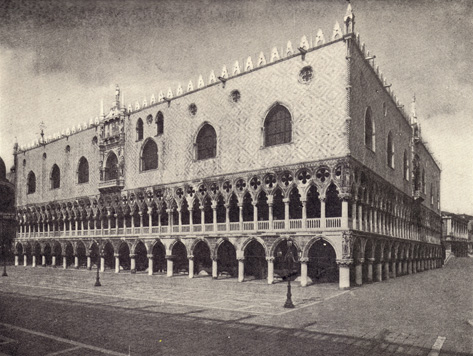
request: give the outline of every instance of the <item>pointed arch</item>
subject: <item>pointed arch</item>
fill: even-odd
[[[388,133],[387,140],[386,159],[387,165],[391,168],[395,168],[394,163],[394,145],[392,132],[391,131]]]
[[[141,171],[145,171],[159,168],[158,167],[158,148],[156,143],[153,138],[148,138],[144,143],[141,150],[140,159]]]
[[[138,141],[143,140],[144,133],[143,126],[143,122],[141,118],[140,117],[137,121],[136,126],[136,140]]]
[[[113,151],[111,151],[108,156],[106,161],[105,172],[105,179],[106,181],[116,179],[118,178],[118,159],[116,155]]]
[[[89,164],[87,159],[83,156],[79,159],[77,174],[78,184],[80,184],[89,182]]]
[[[51,189],[56,189],[60,188],[60,170],[57,164],[54,164],[52,167],[50,175],[50,183]]]
[[[162,112],[160,111],[159,110],[156,116],[156,120],[157,130],[157,135],[160,135],[164,133],[164,116]]]
[[[369,105],[366,109],[365,113],[364,124],[365,129],[364,132],[364,140],[366,147],[373,151],[375,151],[375,127],[374,120],[372,115],[372,111],[370,106]]]
[[[267,147],[286,143],[290,143],[292,140],[292,116],[288,109],[284,106],[278,103],[276,103],[269,111],[265,118],[263,126],[264,128],[264,146]]]
[[[36,192],[36,177],[34,172],[32,171],[31,170],[28,174],[27,181],[27,194],[32,194]]]
[[[216,157],[217,147],[217,135],[215,129],[209,123],[205,123],[200,129],[196,137],[195,146],[196,150],[195,151],[196,156],[196,160],[202,160]]]

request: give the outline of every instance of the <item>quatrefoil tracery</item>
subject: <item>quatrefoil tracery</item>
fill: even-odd
[[[261,182],[258,177],[253,177],[250,181],[250,186],[255,190],[259,189],[258,188],[261,184]]]
[[[239,179],[236,184],[236,186],[239,191],[243,191],[245,189],[246,185],[246,184],[243,179]]]
[[[317,179],[323,182],[330,177],[330,175],[329,171],[325,168],[321,168],[317,171],[316,175]]]
[[[302,170],[298,175],[298,177],[297,177],[300,182],[302,182],[302,184],[306,184],[311,177],[311,176],[308,170]]]
[[[281,180],[282,182],[286,187],[292,183],[293,179],[293,177],[291,173],[289,172],[287,172],[283,174]]]

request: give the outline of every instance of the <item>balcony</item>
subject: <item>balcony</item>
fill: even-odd
[[[265,233],[286,232],[320,232],[326,230],[346,230],[348,226],[342,228],[342,217],[336,218],[328,218],[322,219],[318,218],[281,220],[267,221],[251,221],[184,225],[169,225],[145,227],[125,227],[84,230],[50,231],[48,232],[25,232],[16,234],[20,238],[45,237],[71,237],[86,236],[90,237],[99,236],[135,236],[148,237],[157,235],[158,237],[172,235],[206,235],[215,236],[233,234],[238,234],[252,232]]]
[[[99,183],[99,191],[102,193],[110,193],[117,192],[121,191],[124,187],[124,179],[122,178],[117,178],[119,179],[115,179],[104,181]]]

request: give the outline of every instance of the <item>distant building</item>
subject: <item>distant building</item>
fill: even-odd
[[[216,278],[235,276],[241,281],[250,278],[266,278],[270,284],[286,274],[283,258],[291,241],[301,285],[337,280],[341,288],[417,272],[441,266],[440,169],[421,138],[414,105],[411,116],[404,111],[358,36],[353,33],[354,18],[350,6],[344,19],[345,31],[337,23],[329,39],[320,29],[312,43],[304,35],[299,45],[288,43],[282,51],[275,47],[267,57],[263,54],[223,69],[220,75],[211,73],[206,85],[201,75],[197,81],[151,98],[150,102],[124,106],[118,86],[112,109],[95,120],[16,150],[18,214],[17,252],[24,264],[56,265],[61,257],[63,266],[89,267],[101,257],[101,268],[159,273],[209,274]]]
[[[13,241],[16,234],[16,223],[17,217],[15,207],[15,197],[14,184],[7,179],[7,174],[4,161],[0,157],[0,251],[4,241]],[[5,250],[5,256],[11,255],[9,250]]]
[[[442,212],[442,246],[443,244],[447,256],[452,253],[457,257],[467,257],[469,251],[471,252],[473,247],[472,230],[473,217],[465,214],[455,214],[447,212]]]

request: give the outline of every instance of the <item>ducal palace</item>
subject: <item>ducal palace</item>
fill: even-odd
[[[157,274],[199,276],[218,279],[235,277],[239,282],[254,279],[266,279],[269,284],[280,281],[288,272],[284,257],[291,251],[294,258],[292,273],[302,286],[327,282],[337,283],[343,288],[420,272],[441,266],[440,169],[422,139],[415,111],[415,98],[410,110],[404,110],[354,29],[354,16],[349,5],[341,27],[337,23],[329,36],[319,30],[313,41],[304,36],[299,43],[277,48],[211,74],[207,80],[201,76],[186,86],[162,92],[146,101],[126,106],[118,85],[112,107],[96,119],[59,134],[44,136],[28,146],[15,145],[15,180],[18,227],[15,243],[16,264],[86,268],[97,266],[103,271]]]

